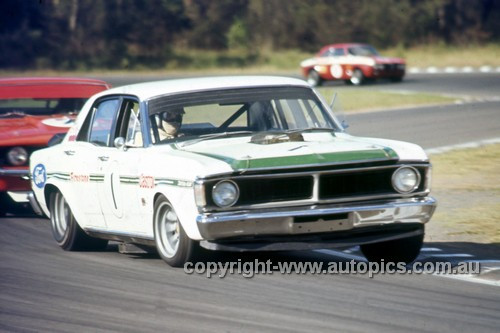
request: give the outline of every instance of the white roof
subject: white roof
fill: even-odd
[[[207,77],[197,78],[175,79],[142,83],[118,87],[105,91],[94,96],[96,98],[104,95],[119,94],[128,94],[136,96],[141,100],[146,100],[156,96],[170,94],[208,90],[216,89],[239,88],[282,85],[289,86],[300,86],[309,87],[308,83],[303,80],[288,77],[270,76],[223,76],[219,77]]]

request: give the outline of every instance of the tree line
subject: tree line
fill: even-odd
[[[498,42],[500,35],[500,0],[148,0],[1,0],[0,8],[0,68],[51,68],[55,69],[161,67],[179,56],[178,50],[238,50],[243,55],[258,55],[262,50],[275,51],[294,49],[313,53],[324,44],[353,41],[370,43],[381,48],[394,46],[409,47],[422,44],[435,43],[462,45],[473,43]]]

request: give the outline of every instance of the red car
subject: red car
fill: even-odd
[[[311,85],[316,86],[321,85],[324,81],[333,80],[343,80],[349,84],[360,85],[367,80],[371,79],[386,78],[396,82],[401,81],[405,74],[405,60],[400,58],[389,58],[380,56],[376,50],[371,46],[367,44],[362,44],[347,43],[343,44],[333,44],[323,47],[314,58],[307,59],[301,62],[301,66],[303,74]]]
[[[29,181],[29,156],[35,150],[47,146],[49,141],[54,135],[66,133],[74,121],[78,112],[89,97],[99,92],[109,89],[110,85],[103,81],[83,78],[57,78],[10,78],[0,79],[0,217],[7,212],[14,212],[27,206],[31,191],[31,185]]]

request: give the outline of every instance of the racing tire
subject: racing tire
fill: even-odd
[[[100,239],[89,236],[81,229],[72,213],[70,208],[61,192],[57,191],[50,194],[49,204],[51,227],[54,238],[59,246],[66,251],[94,251],[106,249],[108,242],[107,240]]]
[[[160,196],[156,201],[154,207],[154,215],[153,219],[154,227],[154,237],[157,250],[161,258],[169,265],[173,267],[182,267],[186,262],[193,261],[197,255],[199,248],[199,244],[188,237],[183,228],[172,205],[164,196]]]
[[[314,70],[310,70],[307,77],[307,82],[312,86],[314,87],[319,86],[322,84],[322,80],[318,72]]]
[[[403,78],[404,77],[394,77],[390,79],[392,83],[393,82],[395,83],[399,82],[402,82]]]
[[[361,251],[366,258],[371,262],[381,262],[382,258],[386,262],[404,262],[407,264],[413,262],[418,256],[423,245],[424,233],[420,235],[395,240],[377,243],[361,245]]]
[[[363,84],[365,80],[365,77],[361,69],[354,69],[354,70],[349,81],[353,85],[358,86]]]

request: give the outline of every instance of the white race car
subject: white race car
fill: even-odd
[[[359,245],[368,260],[413,261],[419,253],[423,240],[425,223],[429,221],[437,204],[429,194],[430,163],[420,146],[397,141],[354,137],[346,133],[326,103],[305,81],[290,78],[254,76],[250,77],[225,77],[172,80],[118,87],[95,95],[87,101],[72,128],[60,143],[33,153],[30,162],[32,184],[37,204],[50,219],[55,240],[65,250],[104,249],[108,240],[155,246],[163,259],[172,266],[181,266],[194,258],[200,247],[211,250],[245,251],[299,250]]]

